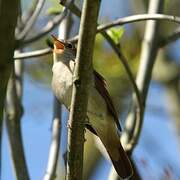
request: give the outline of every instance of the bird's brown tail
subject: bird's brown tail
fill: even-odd
[[[105,137],[100,135],[99,137],[104,145],[109,156],[117,173],[121,178],[126,179],[132,176],[133,174],[133,169],[130,161],[127,155],[122,146],[118,135],[117,132],[116,132],[112,130],[110,134],[110,132],[108,133],[109,135]]]
[[[124,179],[126,178],[130,178],[133,174],[133,171],[131,163],[123,148],[121,144],[119,142],[119,144],[117,148],[119,153],[119,157],[118,158],[114,158],[111,154],[111,149],[110,152],[107,148],[107,151],[113,164],[114,168],[120,177]]]

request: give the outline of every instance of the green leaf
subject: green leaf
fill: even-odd
[[[120,38],[121,38],[124,33],[124,31],[125,31],[123,27],[117,28],[114,27],[114,28],[109,29],[107,32],[109,36],[113,39],[116,44],[119,43]]]
[[[52,7],[48,9],[47,12],[48,15],[56,15],[60,13],[61,12],[60,8],[56,7]]]

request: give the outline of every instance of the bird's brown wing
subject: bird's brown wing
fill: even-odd
[[[120,131],[121,131],[121,127],[118,119],[118,116],[113,103],[109,94],[106,88],[106,81],[98,72],[94,70],[93,72],[95,81],[95,86],[97,90],[104,99],[106,103],[108,109],[111,115],[113,116],[117,126]],[[86,127],[93,133],[97,135],[97,134],[93,128],[90,126],[92,125],[86,124]],[[75,62],[74,59],[73,61]]]
[[[113,116],[119,130],[121,130],[121,127],[119,122],[117,113],[114,106],[110,96],[106,88],[106,82],[104,78],[97,72],[94,69],[95,85],[96,88],[100,94],[104,99],[106,103],[108,109],[111,115]]]

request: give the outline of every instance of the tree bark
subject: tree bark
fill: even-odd
[[[74,79],[71,107],[69,123],[68,138],[68,153],[67,176],[67,180],[82,180],[83,164],[84,139],[84,128],[87,108],[88,96],[88,90],[92,83],[92,64],[93,50],[96,32],[98,14],[100,5],[100,1],[98,0],[93,1],[89,0],[85,0],[83,4],[82,17],[81,16],[80,30],[79,34],[80,36],[77,51],[77,57],[75,69],[74,74]]]
[[[0,0],[0,49],[0,147],[1,145],[2,123],[3,119],[4,101],[5,103],[7,84],[11,73],[13,62],[13,58],[15,42],[15,38],[14,33],[15,35],[15,29],[17,22],[19,4],[19,0]]]
[[[0,119],[2,123],[3,113],[4,103],[7,85],[8,80],[12,69],[13,59],[14,50],[15,40],[14,34],[17,21],[18,11],[19,4],[19,0],[12,0],[14,1],[8,0],[0,0],[0,23],[1,21],[0,30],[0,40],[1,38],[0,45],[0,95],[1,93],[0,100]]]

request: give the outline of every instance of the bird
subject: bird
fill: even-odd
[[[87,109],[87,117],[85,121],[85,127],[89,130],[94,134],[99,137],[107,152],[118,175],[123,179],[127,179],[133,176],[133,169],[130,161],[120,142],[119,131],[121,131],[121,127],[119,121],[118,116],[110,96],[107,89],[107,84],[104,78],[97,71],[93,70],[93,81],[92,86],[89,90],[89,95]],[[57,99],[69,110],[70,110],[71,101],[73,85],[73,74],[75,65],[76,51],[74,44],[64,40],[59,40],[52,34],[54,48],[53,49],[53,65],[52,70],[53,74],[52,79],[52,89]]]

